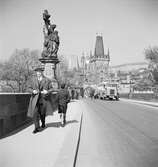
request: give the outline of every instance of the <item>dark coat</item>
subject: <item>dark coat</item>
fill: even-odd
[[[71,91],[71,95],[72,99],[74,99],[75,91],[73,88]]]
[[[48,99],[49,99],[49,95],[53,89],[52,86],[51,81],[48,79],[44,77],[43,78],[40,83],[40,86],[39,84],[39,80],[38,82],[37,77],[35,77],[32,81],[28,87],[28,92],[32,93],[34,89],[35,90],[38,90],[39,92],[39,93],[35,95],[33,93],[31,96],[29,105],[28,110],[27,116],[29,117],[33,117],[34,113],[37,103],[40,104],[45,105],[46,107],[47,103]],[[40,95],[40,91],[44,91],[42,90],[47,90],[48,92],[49,93],[45,95],[41,94]],[[45,112],[47,111],[42,111]]]
[[[92,89],[90,91],[90,97],[94,97],[95,91],[96,90]]]
[[[69,92],[67,89],[60,89],[57,96],[58,96],[58,105],[68,105],[66,104],[70,101],[70,97]]]
[[[67,104],[70,102],[70,98],[69,91],[66,89],[60,89],[57,95],[58,101],[58,113],[66,113],[67,108]]]
[[[84,89],[82,88],[80,88],[80,94],[82,97],[83,99],[84,95]]]

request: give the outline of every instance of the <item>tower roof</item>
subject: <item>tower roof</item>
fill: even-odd
[[[94,53],[94,57],[104,57],[104,48],[103,41],[103,37],[99,35],[97,35],[96,38],[95,49]]]

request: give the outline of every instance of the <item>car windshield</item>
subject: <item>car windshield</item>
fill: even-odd
[[[116,84],[109,84],[106,86],[112,87],[116,87],[118,85]]]
[[[102,83],[97,86],[99,87],[104,87],[102,88],[109,87],[117,87],[117,84],[115,83]]]

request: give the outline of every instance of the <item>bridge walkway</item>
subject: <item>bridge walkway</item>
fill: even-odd
[[[67,123],[65,127],[60,127],[60,120],[59,115],[56,111],[53,116],[48,116],[46,119],[46,128],[42,131],[36,134],[32,133],[34,126],[32,125],[14,134],[0,140],[0,166],[3,167],[31,167],[44,167],[63,166],[63,162],[65,164],[64,166],[71,166],[73,162],[76,149],[80,123],[81,116],[81,112],[80,101],[74,101],[69,103],[68,107],[67,116]],[[62,161],[60,160],[62,157]]]

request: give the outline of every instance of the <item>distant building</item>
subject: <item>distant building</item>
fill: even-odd
[[[110,74],[116,74],[118,80],[120,85],[119,89],[120,93],[129,93],[133,91],[134,90],[133,88],[137,87],[138,84],[139,86],[142,81],[144,82],[144,79],[146,79],[146,82],[150,83],[148,82],[153,79],[152,78],[150,70],[148,68],[148,63],[144,62],[137,62],[135,63],[131,63],[125,64],[114,66],[113,65],[110,69]]]
[[[96,84],[105,81],[108,77],[108,73],[110,58],[110,53],[108,48],[107,53],[104,52],[104,50],[103,37],[99,35],[96,36],[96,41],[95,46],[94,53],[93,55],[90,51],[90,55],[89,57],[85,57],[84,54],[81,58],[81,63],[84,68],[84,72],[86,73],[87,78],[90,83],[94,83]]]

